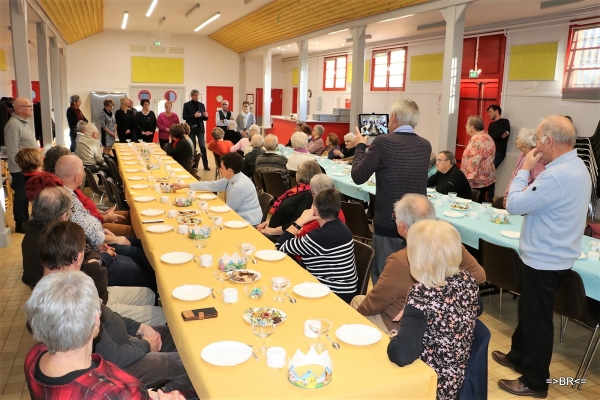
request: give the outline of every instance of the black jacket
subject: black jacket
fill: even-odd
[[[435,187],[436,191],[443,194],[448,194],[448,192],[456,192],[458,197],[466,199],[471,199],[472,195],[470,185],[464,173],[455,165],[445,174],[443,174],[438,171],[428,179],[427,187]]]
[[[193,156],[193,152],[191,146],[187,140],[183,136],[177,143],[177,144],[174,148],[172,143],[167,143],[164,147],[164,149],[169,156],[170,156],[189,172],[188,167],[189,167],[189,163]]]
[[[190,100],[184,104],[182,117],[186,122],[193,130],[196,126],[200,129],[200,133],[205,133],[204,121],[208,120],[209,116],[205,117],[201,115],[199,118],[195,118],[194,115],[198,110],[201,113],[206,112],[205,105],[201,102]]]

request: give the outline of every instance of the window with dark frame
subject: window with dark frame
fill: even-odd
[[[324,66],[323,89],[325,91],[346,91],[347,58],[348,56],[344,55],[343,56],[327,57],[324,60]]]
[[[372,68],[371,91],[405,91],[405,85],[406,67],[407,47],[373,51],[372,58]]]
[[[564,73],[562,98],[565,100],[575,100],[600,101],[600,22],[595,24],[571,26]]]

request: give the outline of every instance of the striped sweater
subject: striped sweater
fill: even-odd
[[[353,238],[350,230],[337,218],[326,223],[319,229],[310,232],[304,236],[296,238],[290,233],[286,231],[281,235],[277,243],[278,249],[288,254],[301,256],[303,265],[310,273],[322,283],[328,286],[334,293],[352,295],[357,291],[358,278],[355,263]]]

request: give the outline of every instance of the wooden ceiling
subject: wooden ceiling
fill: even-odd
[[[67,43],[70,44],[100,32],[103,30],[103,0],[38,0],[38,3],[43,9],[55,25]]]
[[[222,28],[209,36],[212,39],[235,52],[241,53],[272,43],[288,39],[342,23],[410,6],[436,0],[288,0],[275,0],[274,2]]]

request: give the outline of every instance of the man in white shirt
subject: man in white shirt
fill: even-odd
[[[230,120],[232,120],[232,112],[228,109],[229,103],[228,101],[224,99],[221,104],[222,108],[217,111],[216,116],[216,125],[221,128],[225,132],[227,129]]]

